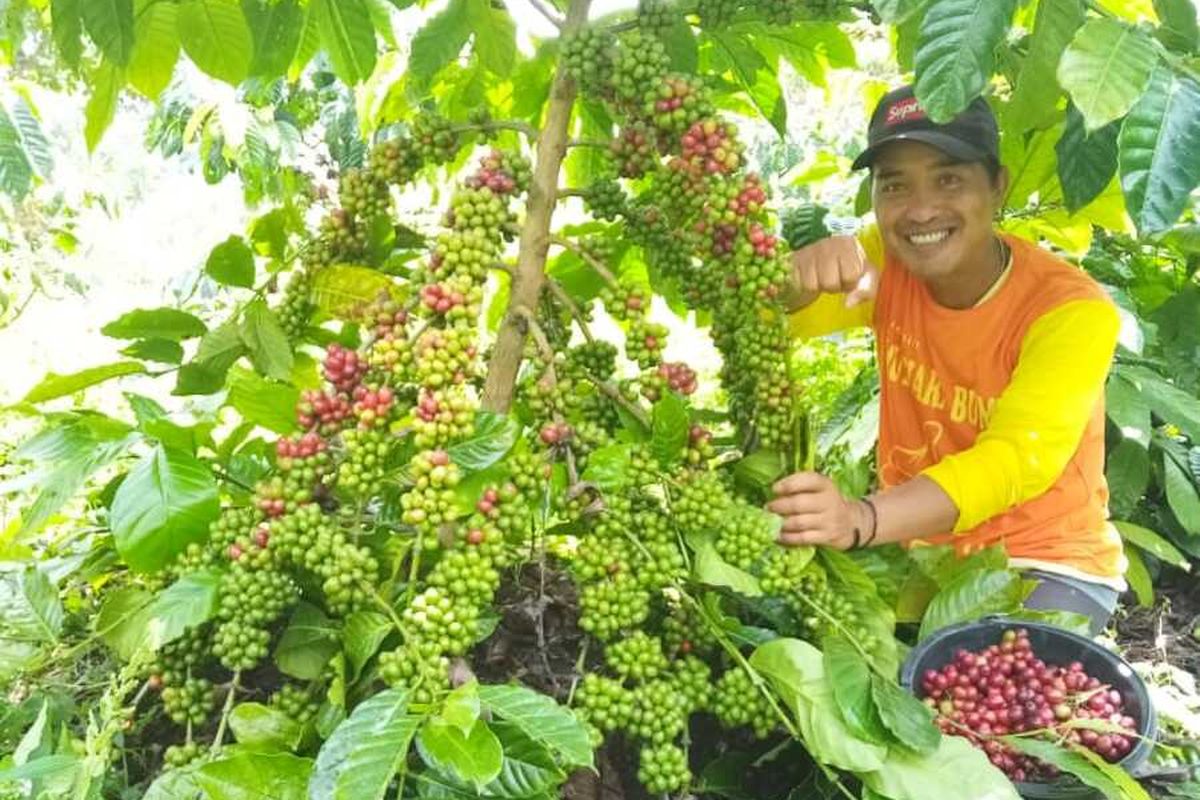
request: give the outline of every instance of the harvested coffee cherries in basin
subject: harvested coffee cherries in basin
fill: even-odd
[[[1086,673],[1079,661],[1064,665],[1047,665],[1032,649],[1025,629],[1006,629],[998,643],[976,652],[959,649],[951,662],[939,670],[927,669],[920,679],[921,698],[936,715],[936,725],[947,734],[964,736],[987,753],[991,761],[1014,781],[1042,782],[1056,778],[1056,768],[1018,753],[994,737],[1044,730],[1044,738],[1077,744],[1088,748],[1110,762],[1118,762],[1132,750],[1136,741],[1136,721],[1126,713],[1121,693]],[[1097,730],[1077,726],[1076,720],[1098,720]]]

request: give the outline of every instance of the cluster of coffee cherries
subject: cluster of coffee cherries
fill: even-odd
[[[937,714],[936,723],[943,732],[966,737],[988,754],[989,759],[1015,781],[1043,782],[1058,776],[1055,768],[1012,750],[995,737],[1044,730],[1047,737],[1088,748],[1109,762],[1118,762],[1132,750],[1137,738],[1137,722],[1126,712],[1122,692],[1089,675],[1078,660],[1064,665],[1050,665],[1033,652],[1027,629],[1005,629],[999,642],[975,652],[959,648],[951,661],[940,669],[928,669],[921,677],[920,692],[926,705]],[[1099,721],[1086,727],[1071,724],[1078,720]]]
[[[702,169],[709,174],[721,173],[728,174],[738,169],[742,163],[742,146],[737,137],[736,127],[731,124],[711,118],[695,122],[681,138],[682,154],[684,160]]]

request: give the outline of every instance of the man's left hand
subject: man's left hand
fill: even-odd
[[[862,503],[846,499],[831,479],[815,472],[799,472],[781,479],[772,486],[775,497],[767,506],[767,510],[780,516],[783,520],[778,542],[786,546],[823,545],[843,550],[851,548],[855,542],[854,529],[858,528],[864,536]]]

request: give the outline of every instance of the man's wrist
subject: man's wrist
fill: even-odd
[[[852,540],[849,549],[854,550],[870,547],[875,541],[878,531],[877,508],[868,497],[851,502],[851,515],[852,523],[851,532]]]

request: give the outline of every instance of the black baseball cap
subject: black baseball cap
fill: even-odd
[[[951,121],[939,125],[929,118],[915,95],[913,87],[909,85],[888,92],[880,101],[873,112],[868,129],[868,146],[853,162],[855,170],[870,166],[882,147],[891,142],[904,140],[920,142],[934,147],[961,161],[988,161],[999,165],[999,133],[996,119],[990,107],[982,97],[977,97]]]

